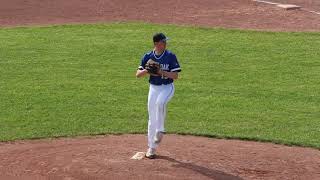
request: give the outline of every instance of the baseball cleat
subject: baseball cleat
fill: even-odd
[[[161,141],[163,137],[164,133],[165,132],[158,131],[155,136],[154,139],[154,143],[159,144]]]
[[[154,148],[149,148],[146,153],[145,156],[146,158],[153,159],[156,157],[155,150]]]

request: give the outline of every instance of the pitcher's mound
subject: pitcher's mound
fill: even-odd
[[[117,136],[112,135],[108,136],[89,137],[73,138],[64,138],[49,140],[41,140],[19,141],[11,143],[0,143],[0,179],[10,180],[11,179],[27,179],[74,180],[91,179],[89,180],[116,179],[193,179],[215,179],[219,180],[224,179],[273,179],[320,179],[320,151],[311,148],[291,147],[284,146],[267,143],[249,142],[234,140],[227,140],[188,136],[168,135],[165,136],[161,145],[158,150],[158,155],[156,159],[152,160],[144,158],[140,160],[130,159],[138,152],[143,152],[147,149],[146,144],[147,137],[143,135],[123,135]]]

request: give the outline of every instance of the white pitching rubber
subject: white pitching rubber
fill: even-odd
[[[136,160],[140,160],[144,158],[145,154],[145,152],[137,152],[133,157],[132,155],[131,159]]]
[[[276,5],[279,7],[287,10],[292,10],[299,9],[302,7],[300,6],[288,4],[278,4],[280,5]]]

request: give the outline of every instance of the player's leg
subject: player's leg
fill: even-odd
[[[156,118],[156,102],[159,95],[159,87],[154,85],[150,85],[148,99],[148,112],[149,116],[148,127],[148,147],[150,148],[154,148],[154,150],[157,146],[153,141],[153,137],[155,136],[156,132],[157,125]]]
[[[162,89],[158,97],[157,96],[156,107],[156,119],[157,123],[156,132],[165,132],[165,127],[164,127],[166,116],[167,107],[167,103],[170,101],[174,94],[174,87],[173,83],[171,84],[162,86]]]

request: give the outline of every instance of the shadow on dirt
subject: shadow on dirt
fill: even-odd
[[[224,173],[224,172],[211,169],[191,163],[187,163],[179,161],[175,159],[171,158],[167,156],[157,156],[156,159],[160,159],[169,161],[177,164],[173,165],[175,167],[189,169],[203,175],[215,180],[243,180],[243,179],[237,176],[232,175]]]

